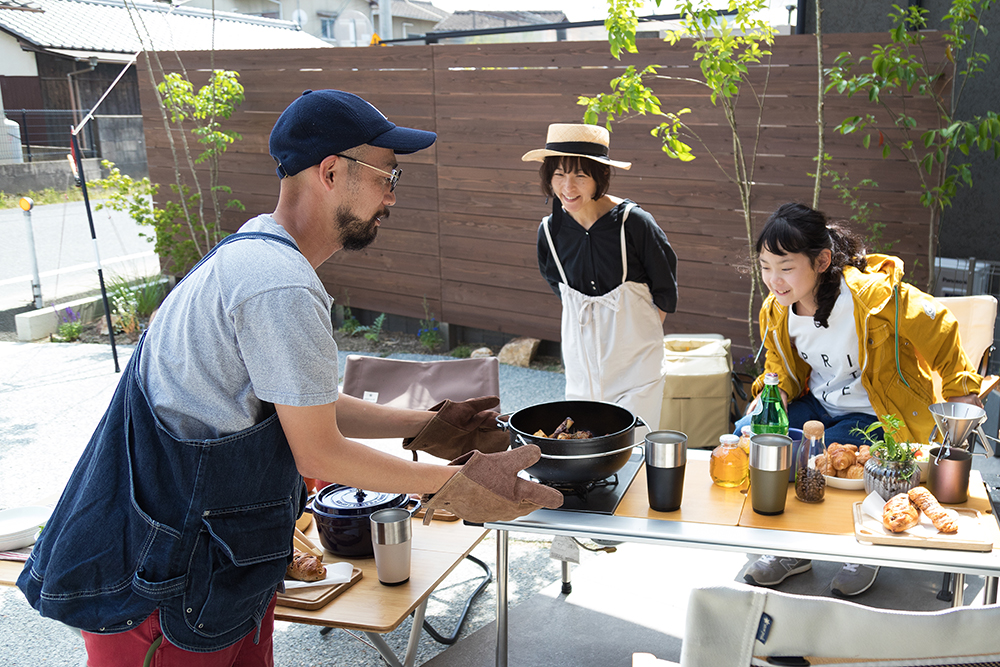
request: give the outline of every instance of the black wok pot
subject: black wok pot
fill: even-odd
[[[421,502],[409,498],[408,494],[397,494],[367,491],[338,484],[332,484],[320,490],[306,508],[314,514],[322,547],[336,555],[352,558],[366,558],[374,556],[370,519],[371,514],[382,509],[397,508],[406,508],[411,502],[416,504],[410,515],[419,509]]]
[[[529,474],[542,481],[551,483],[580,484],[604,479],[618,472],[630,458],[634,445],[634,431],[636,426],[645,426],[644,422],[626,409],[614,404],[594,401],[561,401],[532,406],[513,413],[507,422],[498,422],[509,432],[512,448],[535,443],[541,450],[541,460],[526,469]],[[574,420],[574,430],[587,430],[598,435],[592,438],[562,440],[532,435],[539,430],[551,434],[567,416]]]

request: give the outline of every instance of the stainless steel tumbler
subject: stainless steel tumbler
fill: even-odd
[[[793,442],[790,437],[778,434],[756,434],[751,437],[749,469],[750,475],[750,492],[752,509],[758,514],[767,515],[776,515],[784,512],[789,482],[789,474],[792,464]]]
[[[649,507],[655,511],[666,512],[676,511],[681,505],[686,464],[686,447],[687,437],[683,432],[668,430],[649,432],[645,437],[644,443]]]

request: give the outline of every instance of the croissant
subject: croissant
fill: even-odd
[[[836,472],[829,464],[826,454],[821,454],[816,457],[814,461],[814,467],[822,474],[826,476],[835,476]]]
[[[294,548],[292,562],[286,567],[286,577],[304,581],[318,581],[326,578],[326,568],[321,563],[319,559],[312,555]]]
[[[869,445],[863,445],[857,449],[856,462],[857,463],[863,466],[871,457]]]
[[[954,533],[958,531],[958,524],[949,513],[944,510],[930,491],[925,488],[917,487],[909,491],[908,498],[922,511],[926,514],[933,524],[940,532],[949,533]]]
[[[902,532],[917,525],[919,521],[919,513],[916,506],[911,503],[907,493],[900,493],[890,499],[885,505],[883,511],[883,524],[889,531],[897,533]]]
[[[855,463],[846,469],[838,472],[844,473],[843,477],[849,479],[863,479],[864,471],[864,466],[858,463]]]
[[[828,457],[833,468],[837,470],[843,470],[848,468],[856,463],[856,453],[845,446],[841,446],[828,452]]]

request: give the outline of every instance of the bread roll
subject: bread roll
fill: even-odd
[[[830,463],[835,470],[845,470],[856,463],[856,453],[844,445],[827,452]]]
[[[916,507],[910,501],[909,496],[905,493],[900,493],[890,499],[885,505],[883,511],[883,525],[890,531],[895,533],[902,532],[917,525],[919,521],[919,513]]]
[[[947,511],[944,510],[930,491],[922,487],[917,487],[909,491],[908,498],[912,502],[931,519],[932,523],[940,532],[949,533],[954,533],[958,531],[958,524]]]
[[[292,562],[287,566],[286,573],[286,577],[303,581],[318,581],[326,578],[326,568],[322,564],[319,559],[312,555],[294,548]]]

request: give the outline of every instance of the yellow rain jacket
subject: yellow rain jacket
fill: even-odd
[[[876,415],[896,414],[905,424],[896,437],[901,442],[928,442],[934,423],[927,407],[936,402],[930,371],[934,368],[941,377],[943,399],[977,393],[982,379],[961,347],[957,320],[946,308],[931,296],[902,281],[903,261],[891,255],[867,255],[867,266],[864,273],[851,266],[844,267],[843,275],[853,297],[863,383]],[[767,297],[760,311],[760,328],[766,351],[765,371],[779,374],[779,387],[793,400],[808,391],[809,366],[795,350],[788,333],[788,308],[780,305],[772,295]],[[763,389],[763,373],[754,383],[752,391],[755,396]]]

